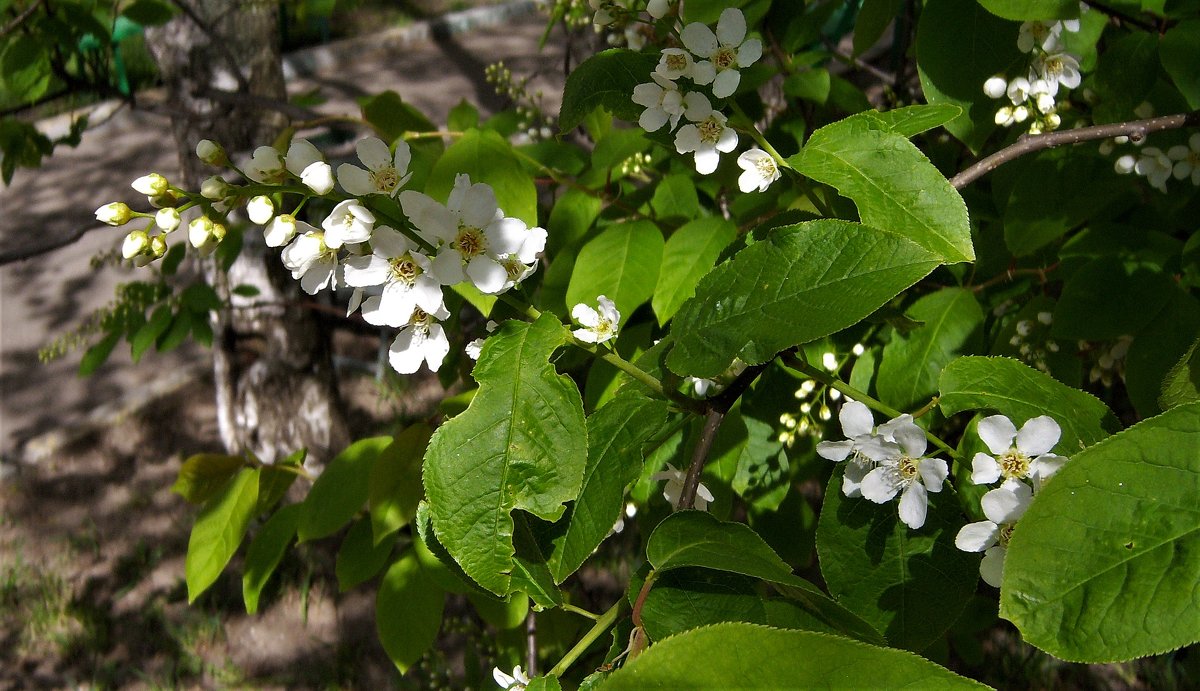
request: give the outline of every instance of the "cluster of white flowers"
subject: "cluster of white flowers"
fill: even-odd
[[[1078,32],[1079,19],[1052,22],[1028,21],[1021,25],[1018,36],[1018,48],[1030,56],[1027,75],[1008,80],[1000,74],[987,79],[982,89],[992,99],[1007,98],[1011,105],[1002,105],[995,114],[995,123],[1005,127],[1030,121],[1029,134],[1038,134],[1056,129],[1062,124],[1056,101],[1060,86],[1069,89],[1077,88],[1081,81],[1078,58],[1065,50],[1062,40],[1063,31]]]
[[[1167,193],[1167,181],[1173,177],[1178,180],[1189,179],[1194,186],[1200,186],[1200,133],[1191,134],[1187,144],[1174,145],[1165,151],[1157,147],[1146,146],[1136,155],[1126,154],[1118,158],[1114,165],[1116,172],[1124,174],[1134,172],[1139,175],[1146,177],[1151,186],[1164,193]]]
[[[915,424],[911,415],[903,414],[883,424],[875,426],[872,413],[866,405],[857,401],[847,400],[839,413],[839,420],[846,439],[842,441],[823,441],[815,448],[819,455],[833,462],[847,461],[843,479],[843,493],[849,497],[863,497],[881,505],[899,496],[899,517],[909,528],[918,529],[925,524],[928,506],[928,492],[940,492],[948,474],[948,466],[945,460],[926,456],[927,440],[925,432]]]
[[[979,451],[973,458],[971,480],[978,485],[1002,484],[987,492],[981,499],[981,507],[987,520],[966,525],[959,531],[955,541],[956,546],[964,551],[985,553],[980,566],[981,577],[990,585],[999,588],[1009,539],[1016,524],[1028,508],[1034,496],[1067,461],[1065,457],[1050,453],[1061,437],[1061,428],[1050,416],[1040,416],[1028,419],[1019,431],[1010,419],[1002,415],[993,415],[979,421],[977,429],[980,438],[994,456]]]
[[[1048,353],[1059,353],[1060,347],[1057,342],[1049,337],[1049,328],[1053,322],[1053,316],[1051,312],[1041,311],[1036,314],[1036,320],[1023,319],[1016,322],[1014,329],[1014,333],[1009,341],[1010,345],[1016,347],[1022,359],[1041,371],[1049,373],[1049,366],[1047,361]]]
[[[1089,371],[1089,381],[1093,383],[1099,381],[1106,387],[1111,387],[1116,379],[1124,380],[1125,374],[1126,358],[1133,341],[1132,336],[1122,335],[1110,345],[1103,345],[1096,349],[1089,349],[1089,344],[1082,342],[1078,345],[1081,351],[1088,351],[1095,356],[1095,361]]]
[[[98,220],[117,226],[139,217],[151,218],[151,226],[128,234],[123,247],[124,256],[142,265],[166,254],[165,235],[181,225],[180,213],[198,205],[204,213],[188,223],[188,241],[202,253],[211,252],[225,235],[224,213],[245,202],[247,218],[262,227],[267,246],[282,247],[281,261],[308,294],[346,286],[354,289],[349,312],[359,309],[367,323],[399,329],[388,355],[393,369],[404,374],[416,372],[423,363],[436,372],[449,352],[449,341],[440,322],[449,318],[442,288],[467,281],[484,294],[495,295],[509,290],[533,273],[546,242],[546,231],[504,214],[491,187],[459,174],[445,205],[419,192],[402,189],[410,178],[411,151],[406,141],[397,142],[394,151],[381,139],[369,137],[356,144],[360,165],[341,164],[335,173],[314,145],[302,139],[293,140],[286,154],[270,146],[258,147],[240,172],[251,183],[238,187],[215,175],[202,183],[199,197],[180,203],[187,193],[171,186],[161,175],[153,174],[137,179],[133,186],[161,210],[154,214],[133,212],[123,203],[108,204],[96,210]],[[317,227],[296,218],[296,213],[313,197],[330,196],[337,184],[346,193]],[[371,199],[397,197],[408,221],[393,220],[394,227],[381,223]],[[230,165],[222,148],[206,139],[197,148],[197,156],[212,165]],[[303,196],[296,208],[285,214],[275,209],[279,191]]]

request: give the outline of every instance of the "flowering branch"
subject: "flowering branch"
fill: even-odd
[[[1189,113],[1065,130],[1039,135],[1022,135],[1016,142],[968,167],[950,180],[953,187],[960,190],[984,175],[1004,164],[1030,153],[1059,146],[1122,136],[1127,136],[1134,144],[1142,141],[1152,132],[1200,126],[1200,110]]]
[[[765,363],[745,369],[722,393],[710,400],[704,426],[693,453],[692,461],[687,471],[676,509],[690,509],[694,506],[701,475],[721,424],[728,412],[769,363]]]

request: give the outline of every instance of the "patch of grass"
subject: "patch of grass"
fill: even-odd
[[[16,626],[16,631],[4,631],[3,638],[14,640],[16,644],[13,651],[19,657],[42,653],[48,648],[60,651],[65,650],[85,629],[84,624],[71,612],[72,589],[54,570],[43,570],[24,561],[17,549],[16,559],[0,568],[0,621],[3,627]]]

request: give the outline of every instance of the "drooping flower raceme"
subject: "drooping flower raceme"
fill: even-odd
[[[603,295],[597,297],[599,311],[583,303],[576,304],[572,309],[572,318],[580,324],[585,328],[576,329],[572,332],[575,337],[581,341],[600,344],[616,337],[620,318],[620,314],[612,300]]]
[[[445,311],[441,284],[428,273],[430,261],[411,241],[398,231],[387,226],[375,226],[371,238],[372,254],[347,258],[343,275],[348,286],[359,288],[382,286],[382,294],[367,298],[361,305],[362,316],[370,324],[398,327],[407,325],[415,310],[419,308],[430,315]]]
[[[908,418],[894,420],[888,431],[894,442],[866,445],[863,452],[876,462],[876,466],[863,479],[861,486],[862,496],[876,503],[886,503],[900,493],[899,514],[901,521],[914,530],[922,527],[926,519],[928,502],[927,492],[940,492],[948,473],[947,461],[939,458],[926,458],[927,441],[925,432]]]
[[[959,550],[971,552],[985,552],[980,568],[980,573],[985,582],[994,587],[1000,587],[1004,560],[1012,529],[1031,504],[1034,492],[1027,484],[1015,479],[1008,479],[998,488],[989,491],[981,498],[981,506],[987,520],[964,525],[955,538],[955,543]]]
[[[1049,452],[1060,440],[1061,430],[1057,422],[1048,416],[1038,416],[1027,421],[1018,432],[1010,419],[1002,415],[994,415],[980,420],[977,428],[979,436],[995,457],[978,451],[972,459],[972,481],[976,484],[991,484],[1003,478],[1020,480],[1029,479],[1035,490],[1062,467],[1067,459]]]
[[[650,478],[654,481],[666,481],[663,490],[663,496],[672,506],[676,506],[681,496],[686,476],[684,472],[677,469],[668,462],[667,469],[656,473]],[[714,494],[700,482],[697,486],[694,508],[702,511],[706,511],[709,503],[714,500]]]
[[[340,165],[337,170],[337,180],[350,195],[363,196],[370,194],[384,194],[394,198],[412,175],[408,170],[411,160],[411,150],[409,144],[403,140],[397,141],[395,153],[391,153],[386,143],[375,137],[368,137],[358,142],[356,148],[359,159],[365,165],[366,169],[348,163]]]
[[[744,68],[756,62],[762,56],[762,41],[756,38],[746,39],[747,28],[744,15],[740,9],[730,7],[724,10],[718,20],[716,32],[701,23],[687,24],[681,33],[681,39],[690,52],[703,60],[694,65],[692,79],[698,84],[712,83],[713,95],[718,98],[727,98],[733,94],[740,82],[739,68]]]
[[[764,151],[756,147],[745,152],[738,157],[737,162],[743,171],[739,178],[739,188],[744,194],[756,190],[764,193],[772,183],[780,178],[781,174],[773,157]]]

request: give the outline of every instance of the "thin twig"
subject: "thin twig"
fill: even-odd
[[[1200,126],[1200,110],[1189,113],[1065,130],[1039,135],[1023,135],[1013,144],[975,163],[958,174],[950,181],[953,187],[960,190],[979,178],[1006,163],[1030,153],[1059,146],[1122,136],[1127,136],[1134,144],[1143,141],[1150,133],[1187,127]]]
[[[276,99],[244,91],[234,92],[208,88],[200,89],[196,95],[210,100],[238,105],[246,105],[261,110],[269,110],[281,113],[294,120],[301,121],[312,121],[322,118],[322,114],[316,111]]]
[[[44,2],[44,0],[34,0],[34,2],[27,8],[19,13],[9,22],[2,28],[0,28],[0,38],[3,38],[14,31],[32,15]]]
[[[49,253],[74,243],[79,240],[87,233],[97,228],[97,226],[90,226],[78,230],[58,240],[48,243],[33,247],[25,247],[0,253],[0,266],[19,261],[24,261],[45,254]]]
[[[227,63],[238,85],[238,90],[243,93],[250,93],[251,89],[249,82],[243,74],[239,62],[229,48],[227,41],[217,35],[214,29],[202,18],[183,0],[172,0],[172,4],[191,20],[209,40],[213,46]]]
[[[1126,24],[1140,28],[1149,32],[1158,34],[1162,32],[1162,28],[1145,21],[1132,16],[1115,8],[1109,6],[1103,3],[1092,0],[1083,0],[1084,4],[1100,12],[1118,20]]]
[[[895,85],[897,80],[897,76],[883,70],[852,55],[848,55],[839,50],[837,46],[830,39],[826,38],[822,41],[833,57],[853,68],[866,72],[888,85]]]

